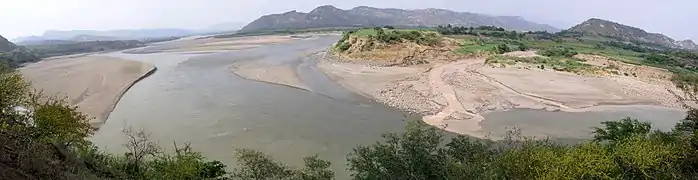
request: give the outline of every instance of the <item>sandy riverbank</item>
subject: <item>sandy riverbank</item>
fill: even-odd
[[[486,136],[479,125],[484,119],[481,115],[488,112],[501,111],[516,108],[545,109],[551,111],[561,111],[576,112],[609,110],[602,108],[594,108],[600,105],[653,105],[674,108],[680,108],[678,100],[672,93],[677,91],[668,80],[659,78],[651,79],[623,76],[594,77],[584,76],[550,70],[507,68],[495,68],[484,65],[484,59],[467,59],[454,62],[437,62],[430,65],[403,67],[382,67],[353,62],[339,61],[329,58],[319,62],[318,67],[333,79],[344,86],[385,104],[405,110],[425,115],[423,119],[426,123],[454,132],[479,137]]]
[[[89,122],[93,127],[97,128],[102,125],[121,97],[132,85],[141,79],[154,72],[156,68],[152,65],[139,62],[111,57],[97,56],[82,56],[62,59],[54,59],[31,64],[21,69],[20,70],[27,79],[32,81],[34,88],[43,90],[45,95],[51,95],[66,96],[68,101],[72,105],[80,106],[78,110],[90,116],[95,117]]]

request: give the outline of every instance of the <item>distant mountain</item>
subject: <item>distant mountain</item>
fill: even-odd
[[[67,30],[69,31],[52,30],[46,31],[42,36],[36,36],[22,37],[12,40],[21,44],[34,44],[41,43],[41,41],[54,40],[92,41],[101,40],[99,41],[119,40],[136,40],[154,38],[158,38],[175,37],[192,35],[198,33],[197,31],[182,29],[162,28],[160,29],[133,29],[111,30],[102,31],[92,30]]]
[[[389,25],[399,27],[434,27],[440,25],[450,24],[460,26],[496,26],[514,30],[527,31],[543,31],[556,32],[560,30],[547,24],[540,24],[528,21],[520,17],[512,16],[493,16],[481,14],[464,12],[457,12],[441,9],[422,9],[414,10],[392,9],[385,9],[361,6],[348,10],[344,10],[328,5],[324,5],[316,8],[308,13],[294,11],[278,14],[265,15],[243,27],[241,31],[247,32],[251,31],[268,30],[293,29],[314,28],[341,27],[359,27],[382,26]]]
[[[678,41],[675,43],[679,46],[684,49],[698,50],[698,45],[695,44],[692,40],[688,39],[689,40]]]
[[[213,25],[208,27],[204,30],[202,31],[209,32],[220,32],[231,31],[240,30],[245,24],[246,23],[234,22],[227,22],[225,23],[221,23]]]
[[[692,40],[677,41],[665,35],[657,33],[650,33],[638,28],[606,20],[595,18],[590,19],[570,28],[568,31],[583,33],[585,35],[607,37],[625,41],[645,43],[660,45],[665,47],[691,49],[696,49],[696,45]]]

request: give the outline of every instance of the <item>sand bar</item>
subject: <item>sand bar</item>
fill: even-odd
[[[90,116],[95,117],[89,122],[93,127],[97,128],[102,125],[121,97],[134,83],[150,74],[154,72],[156,68],[152,65],[135,61],[121,59],[112,57],[98,56],[84,56],[64,59],[56,59],[44,61],[28,65],[20,70],[27,79],[32,81],[34,88],[43,90],[45,95],[51,95],[66,96],[70,104],[79,106],[78,110]]]
[[[285,65],[274,65],[256,61],[245,61],[241,62],[236,62],[228,68],[235,74],[245,79],[281,85],[292,87],[309,91],[311,90],[299,77],[296,73],[293,66]]]
[[[319,63],[318,67],[334,80],[346,87],[391,106],[408,111],[424,115],[423,120],[429,124],[452,132],[479,137],[486,136],[479,125],[484,119],[481,115],[488,112],[503,111],[514,108],[544,109],[551,111],[583,112],[612,110],[608,108],[598,108],[602,105],[652,105],[678,109],[682,105],[674,94],[681,94],[667,79],[625,76],[591,77],[550,70],[515,68],[496,68],[484,65],[485,59],[466,59],[453,62],[437,62],[427,65],[400,67],[379,67],[359,62],[352,62],[326,58]]]

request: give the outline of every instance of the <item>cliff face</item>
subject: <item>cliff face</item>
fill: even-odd
[[[434,27],[440,25],[450,24],[461,26],[496,26],[514,30],[529,31],[547,31],[554,32],[559,30],[549,25],[533,23],[520,17],[508,16],[492,16],[481,14],[462,12],[457,12],[441,9],[423,9],[413,10],[391,9],[385,9],[362,6],[346,10],[339,9],[333,6],[326,5],[318,7],[307,13],[292,11],[280,14],[273,14],[263,16],[242,28],[242,31],[277,30],[290,29],[316,28],[337,27],[359,27],[382,26],[388,25],[401,27]]]

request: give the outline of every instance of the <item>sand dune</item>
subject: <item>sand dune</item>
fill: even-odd
[[[32,81],[34,88],[43,90],[45,95],[51,95],[66,96],[70,104],[79,106],[78,110],[90,116],[95,117],[89,122],[93,127],[97,128],[102,125],[120,98],[134,83],[155,71],[155,67],[149,64],[133,61],[110,57],[96,56],[85,56],[81,57],[49,60],[29,65],[20,70],[27,79]]]

